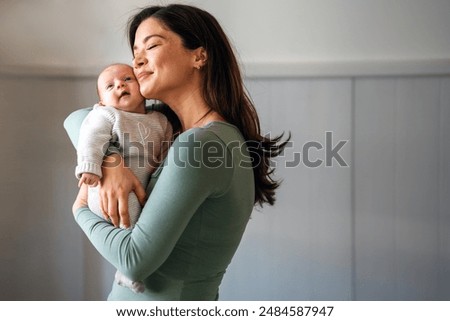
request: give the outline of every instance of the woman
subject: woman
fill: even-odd
[[[119,270],[132,280],[144,280],[145,292],[140,294],[133,293],[130,289],[114,284],[108,300],[214,300],[218,298],[218,289],[226,269],[238,246],[253,208],[255,204],[274,203],[274,196],[278,183],[271,178],[272,171],[268,165],[269,158],[278,155],[284,147],[279,137],[272,140],[261,136],[257,114],[244,89],[237,62],[228,40],[215,18],[205,11],[187,5],[170,5],[166,7],[152,6],[144,9],[131,19],[129,25],[129,39],[134,58],[133,62],[142,95],[149,99],[156,99],[169,106],[179,119],[180,133],[170,148],[164,164],[153,174],[147,191],[149,195],[138,222],[132,231],[116,228],[121,223],[127,225],[127,196],[133,190],[144,203],[145,192],[136,179],[122,163],[120,155],[114,154],[104,161],[122,166],[104,166],[101,186],[103,197],[102,209],[105,215],[109,216],[114,226],[90,212],[82,194],[78,196],[73,208],[76,220],[100,253]],[[74,113],[65,122],[73,141],[77,140],[77,127],[84,114]]]

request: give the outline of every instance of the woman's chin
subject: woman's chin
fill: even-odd
[[[154,90],[151,89],[153,88],[146,88],[145,86],[141,86],[140,89],[141,95],[147,99],[156,99],[158,98],[154,98],[157,96]]]

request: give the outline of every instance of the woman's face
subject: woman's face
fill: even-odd
[[[195,68],[195,51],[186,49],[182,44],[181,38],[175,33],[167,29],[158,19],[152,18],[148,18],[141,23],[138,28],[135,35],[135,41],[133,49],[134,57],[134,72],[139,82],[140,86],[141,94],[148,99],[157,99],[167,103],[171,97],[187,94],[183,92],[192,85],[192,78]]]

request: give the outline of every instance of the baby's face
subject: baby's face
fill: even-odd
[[[139,85],[136,79],[131,66],[125,65],[113,65],[106,68],[100,75],[97,82],[101,105],[112,106],[123,111],[134,112],[143,112],[145,107],[145,99],[140,93]]]

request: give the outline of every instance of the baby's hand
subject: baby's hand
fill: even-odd
[[[86,184],[90,186],[90,187],[94,187],[97,186],[100,180],[100,177],[94,174],[90,173],[83,173],[79,181],[78,187],[80,187],[83,185],[81,184]]]

